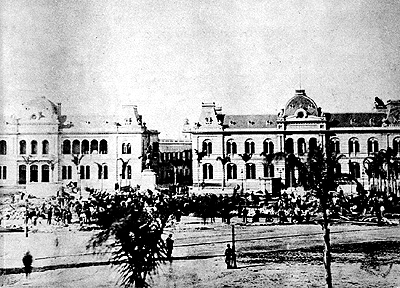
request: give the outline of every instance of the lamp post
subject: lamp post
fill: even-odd
[[[242,195],[244,191],[244,180],[243,169],[241,169],[241,191]]]
[[[116,135],[116,158],[115,162],[116,168],[115,166],[116,172],[116,179],[118,186],[118,192],[120,192],[120,185],[118,169],[118,153],[119,149],[118,144],[119,128],[121,125],[120,123],[116,122],[114,122],[114,124],[116,127],[117,132]]]
[[[234,228],[235,228],[234,224],[232,224],[232,254],[233,268],[237,268],[236,256],[235,241],[235,232]]]
[[[26,207],[25,212],[25,236],[28,237],[28,198],[26,198],[25,203],[25,209]]]
[[[279,181],[279,193],[281,193],[282,187],[282,174],[283,170],[280,166],[278,169],[277,167],[278,174],[279,172],[279,178],[280,176]]]

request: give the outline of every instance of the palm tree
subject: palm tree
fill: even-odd
[[[80,175],[79,166],[81,162],[82,158],[86,155],[83,154],[79,156],[78,154],[72,154],[72,158],[71,160],[75,166],[76,168],[77,182],[78,190],[79,188],[80,198],[82,195],[81,186],[81,182]]]
[[[394,156],[393,149],[389,148],[387,150],[383,149],[379,151],[374,153],[370,156],[366,157],[363,162],[364,167],[369,178],[372,177],[373,179],[373,186],[375,186],[375,179],[377,179],[377,187],[378,191],[383,191],[383,181],[387,179],[392,173],[392,164]],[[385,184],[386,187],[386,181]]]
[[[197,179],[197,183],[198,187],[200,186],[199,182],[200,178],[200,164],[203,158],[203,157],[207,155],[207,151],[199,151],[196,149],[194,149],[196,155],[197,155],[198,171],[197,176],[198,174]]]
[[[375,186],[375,169],[374,167],[375,163],[374,158],[370,157],[366,157],[363,161],[363,165],[366,173],[368,177],[368,185],[371,185],[370,181],[372,177],[372,185]]]
[[[96,223],[102,229],[94,235],[87,245],[87,249],[94,249],[95,252],[101,247],[100,253],[110,252],[111,257],[111,261],[116,267],[120,275],[120,284],[125,287],[150,287],[146,280],[152,273],[156,272],[160,264],[165,262],[166,256],[166,246],[162,236],[169,217],[174,211],[169,198],[165,197],[161,198],[151,207],[147,205],[149,195],[139,194],[131,194],[125,198],[117,197],[106,192],[93,194],[94,201],[98,206],[98,214],[96,219]]]
[[[396,163],[395,158],[396,155],[394,150],[390,147],[389,147],[385,150],[386,149],[381,149],[380,151],[382,155],[384,166],[386,169],[385,173],[386,179],[387,182],[386,187],[388,187],[388,192],[392,192],[393,190],[393,186]]]
[[[55,155],[52,155],[52,159],[46,160],[43,161],[47,163],[51,166],[50,167],[52,172],[51,177],[52,180],[54,175],[54,172],[55,164],[59,162],[59,160],[56,160],[54,156]]]
[[[128,166],[128,164],[130,160],[131,159],[126,160],[126,161],[122,158],[120,158],[116,159],[122,162],[122,169],[121,176],[123,175],[125,179],[125,184],[127,187],[127,178],[129,177],[126,177],[126,170]],[[120,184],[121,186],[121,183]]]
[[[252,157],[252,154],[250,153],[246,153],[242,154],[239,154],[239,155],[246,164]]]
[[[335,152],[333,152],[329,154],[329,152],[326,153],[328,154],[327,161],[329,161],[329,165],[327,166],[332,170],[328,173],[332,173],[332,175],[334,175],[335,180],[336,180],[342,176],[344,174],[340,171],[338,171],[338,166],[340,169],[340,160],[347,157],[345,154],[338,154]]]
[[[249,153],[245,153],[243,154],[239,154],[239,155],[246,164],[251,158],[252,158],[253,154]],[[247,188],[244,189],[243,186],[243,176],[242,178],[242,189],[241,193],[243,193],[243,190],[246,190]],[[245,183],[247,187],[247,179],[245,182]]]
[[[232,160],[231,159],[229,156],[225,156],[223,157],[217,157],[216,159],[217,161],[221,161],[222,167],[222,190],[224,190],[225,184],[225,165]]]
[[[28,171],[30,169],[30,165],[32,165],[34,163],[39,162],[39,161],[35,159],[31,159],[32,157],[32,155],[27,155],[29,156],[22,156],[23,159],[25,163],[28,167],[27,166]],[[25,183],[22,184],[25,184],[27,183],[26,175],[25,178]],[[23,183],[21,182],[20,182],[21,184]]]
[[[338,163],[338,159],[335,155],[325,156],[322,149],[323,148],[319,147],[309,152],[307,158],[307,162],[305,166],[307,170],[307,184],[312,191],[314,191],[319,199],[323,217],[321,224],[324,234],[324,258],[323,256],[325,271],[326,287],[331,288],[332,286],[331,263],[331,256],[330,233],[329,222],[327,210],[329,209],[329,191],[333,191],[337,188],[335,172]]]
[[[28,155],[30,156],[22,156],[22,159],[23,157],[25,163],[28,165],[30,165],[36,162],[40,162],[37,160],[33,159],[33,160],[31,159],[32,155]]]
[[[294,181],[293,181],[295,177],[294,172],[295,168],[297,168],[299,172],[299,180],[298,178],[299,183],[304,185],[305,183],[304,179],[303,179],[305,174],[303,162],[302,162],[301,158],[292,153],[280,152],[278,152],[268,157],[269,159],[278,160],[284,160],[285,164],[286,176],[290,176],[289,177],[285,177],[286,179],[285,183],[287,183],[289,179],[289,187],[293,187]]]
[[[99,175],[101,179],[101,190],[103,190],[104,176],[105,175],[104,170],[104,165],[108,163],[103,162],[101,163],[95,162],[95,163],[98,167],[98,171],[100,172]]]

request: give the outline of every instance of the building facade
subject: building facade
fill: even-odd
[[[2,117],[0,132],[0,163],[1,173],[0,186],[6,189],[48,190],[53,191],[63,186],[72,185],[80,188],[109,189],[114,189],[119,186],[140,184],[141,172],[147,167],[151,167],[157,160],[154,151],[158,144],[158,132],[154,130],[149,130],[139,114],[136,106],[132,105],[123,106],[117,117],[97,115],[62,115],[61,104],[57,105],[42,96],[23,104],[16,116]]]
[[[193,184],[192,167],[192,143],[190,139],[160,139],[159,146],[158,176],[157,183],[161,185],[185,185],[189,186]]]
[[[331,151],[345,155],[340,161],[340,166],[336,168],[343,173],[348,173],[352,175],[361,183],[367,184],[368,178],[363,164],[365,159],[382,149],[393,148],[397,158],[400,152],[400,112],[400,101],[390,101],[386,104],[376,97],[375,108],[369,113],[323,113],[313,100],[307,96],[304,90],[296,90],[295,94],[287,103],[278,115],[224,115],[220,107],[216,107],[215,103],[203,103],[199,121],[191,131],[192,135],[193,163],[193,180],[195,186],[236,187],[240,186],[248,189],[275,190],[275,183],[282,183],[287,187],[296,187],[299,183],[299,172],[296,167],[289,167],[287,161],[275,159],[271,162],[269,155],[279,152],[283,155],[293,154],[299,159],[305,161],[307,156],[308,149],[320,145],[324,147],[329,146]]]

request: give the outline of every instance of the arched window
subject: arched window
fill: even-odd
[[[252,139],[249,139],[245,141],[245,153],[250,154],[254,154],[255,152],[255,144]]]
[[[368,138],[367,144],[368,154],[372,154],[379,151],[379,145],[378,140],[374,138],[370,138],[369,140]]]
[[[338,154],[340,153],[340,143],[339,139],[335,138],[334,138],[330,140],[330,148],[331,152]]]
[[[263,143],[263,152],[266,154],[273,154],[274,152],[274,144],[271,139],[266,139]]]
[[[131,144],[129,143],[123,143],[122,146],[122,154],[131,154]]]
[[[41,174],[42,182],[49,182],[49,175],[50,177],[49,169],[49,165],[42,165],[42,169]]]
[[[285,152],[288,153],[294,153],[293,140],[292,138],[287,138],[285,142]]]
[[[31,165],[30,168],[30,182],[38,182],[38,166],[36,165]]]
[[[360,178],[360,164],[356,162],[351,162],[349,163],[350,173],[351,175],[356,178]]]
[[[210,156],[212,153],[212,142],[209,140],[204,140],[202,144],[202,151],[207,153],[207,156]]]
[[[213,166],[211,164],[207,163],[205,164],[203,164],[203,179],[213,179]]]
[[[264,164],[264,177],[274,177],[274,165],[272,164]]]
[[[63,143],[62,148],[63,154],[71,154],[71,144],[70,140],[64,140]]]
[[[299,138],[297,142],[298,154],[300,155],[304,155],[306,152],[306,143],[304,138]]]
[[[227,141],[226,146],[226,154],[237,154],[237,145],[234,141],[234,140],[231,139]]]
[[[42,143],[42,154],[49,154],[49,142],[47,140],[43,140]]]
[[[19,143],[19,150],[20,154],[24,155],[25,153],[26,155],[26,142],[25,140],[21,140]]]
[[[349,154],[353,153],[355,154],[360,152],[360,148],[358,139],[356,138],[351,138],[348,143],[349,149]]]
[[[237,166],[235,164],[231,163],[230,162],[227,166],[227,177],[228,181],[230,179],[237,179]]]
[[[0,143],[0,155],[6,155],[7,153],[7,144],[5,140],[1,140]]]
[[[309,151],[313,151],[317,148],[318,144],[317,139],[313,137],[309,139]]]
[[[38,149],[37,148],[38,145],[36,140],[32,140],[34,141],[31,141],[31,154],[37,154],[38,150],[37,152]]]
[[[256,169],[255,164],[251,163],[246,163],[246,179],[256,179]]]
[[[339,163],[337,163],[334,168],[334,174],[336,175],[340,175],[341,173],[341,164]]]
[[[399,155],[400,153],[400,138],[398,137],[394,139],[393,140],[393,150],[395,154],[395,155]]]
[[[64,180],[68,179],[72,179],[72,166],[62,166],[62,179]]]
[[[90,166],[88,165],[85,166],[81,165],[80,168],[80,179],[90,179]]]
[[[106,140],[104,139],[103,138],[100,142],[100,154],[107,154],[108,152],[108,145]]]
[[[20,165],[19,168],[19,184],[26,184],[26,165]]]
[[[91,141],[90,152],[91,154],[95,154],[98,153],[98,142],[97,140],[93,140]]]
[[[74,140],[72,143],[72,153],[75,154],[80,154],[80,141],[78,140]]]
[[[81,147],[82,154],[89,154],[89,141],[85,139],[86,140],[82,140]]]

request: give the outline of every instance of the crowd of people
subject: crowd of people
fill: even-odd
[[[306,192],[299,194],[284,191],[278,196],[272,197],[267,191],[255,193],[251,192],[240,193],[236,191],[232,194],[190,194],[188,188],[177,193],[154,191],[148,191],[147,205],[151,206],[162,201],[162,197],[168,197],[175,220],[179,222],[183,214],[201,217],[203,224],[214,223],[217,216],[224,223],[229,224],[232,217],[236,216],[242,218],[244,223],[262,221],[279,223],[311,223],[321,211],[320,199],[313,192]],[[6,220],[13,218],[24,217],[25,224],[37,225],[37,222],[58,225],[68,225],[74,222],[82,225],[94,223],[100,205],[96,201],[95,195],[103,192],[98,190],[89,190],[89,197],[85,200],[65,194],[39,201],[22,193],[17,196],[13,195],[9,206],[14,209],[10,209],[1,217]],[[379,193],[373,186],[370,191],[353,195],[347,195],[338,187],[338,191],[330,192],[327,196],[328,213],[331,218],[359,219],[373,217],[379,223],[384,223],[386,213],[393,213],[398,204],[398,196],[394,193]],[[140,192],[136,187],[118,194],[111,194],[123,201],[125,205],[130,205],[130,199],[127,195]]]

